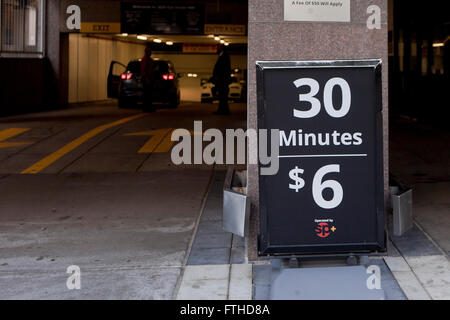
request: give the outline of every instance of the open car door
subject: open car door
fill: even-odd
[[[121,74],[125,73],[126,69],[126,66],[121,63],[116,61],[112,61],[111,63],[107,80],[107,90],[108,98],[118,98],[119,96],[119,89],[121,77]]]

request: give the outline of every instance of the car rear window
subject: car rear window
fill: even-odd
[[[153,66],[154,70],[157,75],[161,75],[169,73],[174,73],[173,68],[170,62],[165,61],[155,60],[153,64]],[[139,75],[140,75],[141,69],[141,62],[139,61],[133,61],[129,63],[127,67],[127,71],[129,71],[134,74]]]
[[[165,74],[169,73],[170,69],[170,68],[169,64],[165,61],[154,61],[154,69],[156,74]]]
[[[138,61],[133,61],[128,64],[127,70],[134,74],[139,75],[141,71],[141,63]]]

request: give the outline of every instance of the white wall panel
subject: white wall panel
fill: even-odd
[[[68,102],[73,103],[78,101],[78,37],[69,36],[69,69],[68,92]]]
[[[89,54],[88,56],[89,49],[89,45],[88,38],[84,37],[79,37],[78,46],[79,44],[78,55],[78,101],[76,102],[81,102],[88,101],[88,89],[89,85],[88,81],[89,65]]]
[[[98,45],[99,39],[95,38],[88,38],[88,68],[89,70],[87,74],[88,84],[88,96],[87,101],[93,101],[100,100],[98,92],[99,88],[98,65],[99,56]]]
[[[120,62],[126,64],[131,60],[141,58],[144,53],[145,46],[140,44],[128,43],[111,39],[89,37],[79,34],[70,34],[69,39],[69,103],[76,103],[104,100],[107,99],[107,78],[111,61],[115,60]]]
[[[98,67],[97,71],[98,75],[98,100],[102,100],[107,98],[107,89],[106,91],[107,85],[106,86],[107,79],[107,74],[109,65],[107,55],[106,53],[107,47],[106,45],[107,41],[103,39],[99,39],[98,48]]]

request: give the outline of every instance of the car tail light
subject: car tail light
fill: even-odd
[[[121,79],[124,80],[130,80],[133,76],[133,74],[131,73],[125,73],[121,75]]]
[[[164,78],[162,79],[167,80],[174,80],[175,78],[174,74],[165,74],[161,76]]]

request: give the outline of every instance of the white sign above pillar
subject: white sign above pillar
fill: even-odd
[[[350,0],[309,0],[284,0],[284,21],[311,22],[350,22],[351,20]]]

